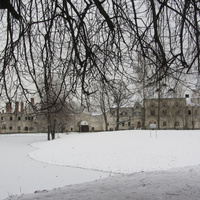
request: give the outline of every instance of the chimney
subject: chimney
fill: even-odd
[[[12,103],[11,102],[7,102],[6,105],[6,113],[11,113],[12,111]]]
[[[33,107],[34,105],[34,98],[31,98],[31,103]]]
[[[19,103],[18,100],[15,104],[15,112],[19,112]]]
[[[24,102],[21,102],[21,112],[24,112]]]

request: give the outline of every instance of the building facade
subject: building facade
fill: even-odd
[[[32,105],[34,105],[34,100],[32,97],[31,102],[31,103],[25,106],[24,103],[25,102],[16,102],[13,107],[12,103],[6,103],[6,109],[1,111],[0,116],[0,133],[20,133],[35,132],[39,132],[41,127],[41,122],[44,122],[43,118],[42,120],[34,111],[33,112]]]
[[[154,124],[154,128],[159,129],[200,129],[200,100],[199,91],[197,91],[191,95],[191,99],[188,94],[183,98],[156,98],[146,99],[141,103],[137,102],[131,106],[122,107],[117,110],[116,108],[111,108],[106,112],[107,124],[105,124],[105,118],[103,114],[99,113],[82,112],[75,114],[70,114],[64,121],[63,132],[86,132],[103,131],[107,130],[109,131],[118,130],[151,129],[151,125]],[[34,99],[31,99],[31,103],[25,106],[23,102],[16,102],[13,109],[11,102],[6,104],[6,110],[0,113],[0,133],[30,133],[47,132],[47,128],[48,126],[46,117],[44,113],[35,113],[33,109]]]

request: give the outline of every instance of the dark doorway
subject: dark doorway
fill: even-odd
[[[89,132],[89,126],[87,125],[80,125],[80,132]]]
[[[141,128],[141,122],[139,120],[137,123],[137,128]]]

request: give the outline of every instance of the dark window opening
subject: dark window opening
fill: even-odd
[[[177,115],[181,114],[180,113],[180,110],[178,110],[174,113]]]
[[[167,126],[167,122],[163,122],[163,126]]]
[[[179,126],[179,122],[177,122],[179,121],[175,122],[175,126]]]
[[[163,110],[162,113],[163,115],[167,115],[167,110]]]
[[[139,120],[137,123],[137,127],[141,128],[139,127],[141,127],[141,122]]]
[[[155,114],[155,110],[151,110],[150,113],[153,117]]]

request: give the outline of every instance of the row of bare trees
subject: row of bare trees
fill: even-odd
[[[98,90],[93,85],[101,83],[102,90],[108,89],[113,81],[126,80],[130,82],[134,85],[138,81],[138,77],[135,72],[141,62],[145,70],[145,82],[142,83],[144,87],[162,80],[168,77],[178,80],[186,73],[199,72],[200,62],[200,2],[196,0],[179,0],[175,1],[171,0],[126,0],[124,1],[118,0],[34,0],[30,1],[26,0],[9,0],[19,17],[13,17],[11,9],[1,6],[0,17],[0,38],[1,42],[0,51],[0,83],[2,100],[9,99],[10,102],[17,97],[21,97],[29,99],[29,96],[37,96],[40,100],[42,107],[48,110],[54,105],[59,104],[64,105],[65,100],[71,95],[81,98],[82,102]],[[101,94],[101,102],[103,102],[105,95]],[[0,0],[0,6],[3,2],[6,0]]]

